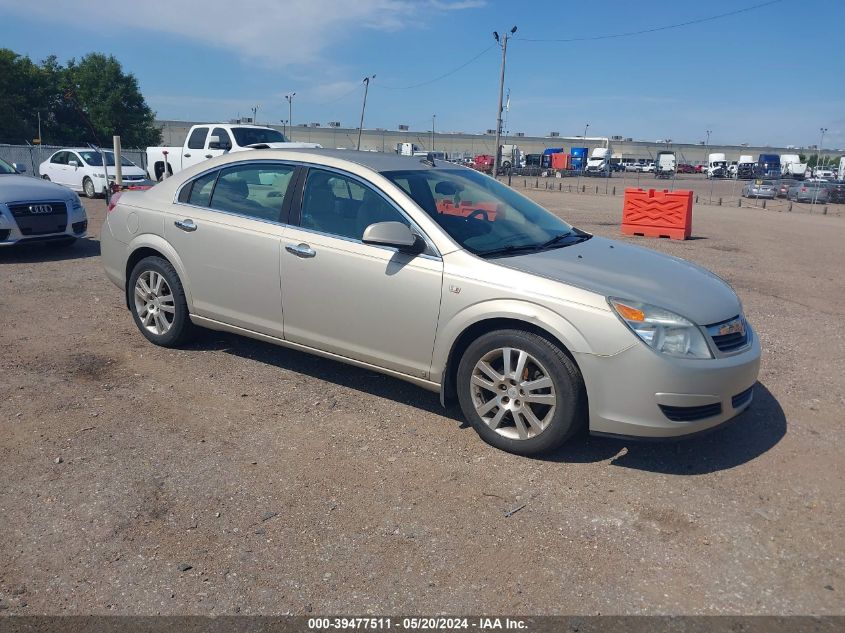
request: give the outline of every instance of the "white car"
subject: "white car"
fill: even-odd
[[[655,163],[652,162],[647,164],[642,165],[641,170],[643,172],[647,172],[654,173],[655,171]]]
[[[104,194],[106,187],[106,170],[108,173],[108,181],[113,182],[115,178],[115,157],[113,151],[104,151],[107,169],[103,169],[103,159],[101,153],[92,149],[72,148],[57,151],[47,160],[40,164],[39,171],[41,178],[63,185],[75,191],[84,192],[89,199]],[[121,160],[123,184],[139,183],[146,180],[146,173],[142,169],[123,156]]]

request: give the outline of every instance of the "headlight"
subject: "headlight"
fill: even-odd
[[[95,173],[92,175],[96,178],[105,178],[105,174],[103,173]]]
[[[713,357],[702,332],[696,325],[683,317],[662,308],[631,300],[609,297],[608,302],[619,317],[644,343],[656,351],[670,356],[684,358],[709,358]]]

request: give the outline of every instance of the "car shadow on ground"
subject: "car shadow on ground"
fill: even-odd
[[[729,469],[753,460],[771,449],[785,436],[787,427],[786,417],[778,401],[764,385],[758,382],[754,388],[754,399],[750,408],[723,426],[708,433],[683,439],[656,442],[587,436],[586,433],[572,440],[553,453],[540,458],[549,461],[570,463],[608,461],[611,465],[658,473],[679,475],[704,474]]]
[[[776,445],[786,433],[786,417],[779,403],[764,385],[756,383],[753,404],[749,409],[726,425],[708,434],[665,442],[654,442],[589,436],[586,431],[578,434],[558,450],[535,459],[552,463],[591,463],[607,461],[612,465],[659,473],[684,475],[702,474],[729,469],[755,459]],[[440,403],[439,395],[395,378],[335,361],[228,333],[207,331],[193,344],[196,349],[213,349],[305,375],[382,398],[395,401],[454,421],[468,431],[472,430],[455,404],[444,410]]]
[[[217,349],[223,352],[267,364],[285,370],[305,375],[368,394],[404,404],[464,423],[458,410],[452,407],[447,411],[440,404],[439,395],[399,379],[372,371],[299,351],[228,333],[205,330],[193,346],[199,349]]]
[[[62,261],[100,256],[100,240],[83,238],[70,245],[60,246],[47,243],[40,243],[20,244],[9,247],[0,248],[0,264],[10,263],[33,263],[51,261]]]

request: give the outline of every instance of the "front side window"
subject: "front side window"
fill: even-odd
[[[301,219],[301,227],[341,237],[358,240],[362,239],[365,229],[371,224],[381,222],[394,221],[409,225],[408,220],[378,193],[354,179],[337,173],[314,169],[310,169],[303,192]]]
[[[66,165],[68,160],[68,152],[60,151],[53,155],[50,161],[53,164],[62,164]]]
[[[208,130],[205,126],[194,130],[189,137],[187,147],[190,149],[203,149]]]
[[[209,206],[215,209],[263,220],[279,221],[283,202],[295,168],[291,166],[264,164],[252,164],[232,167],[221,170],[212,194]]]
[[[590,238],[588,234],[579,231],[532,201],[493,179],[473,170],[463,169],[420,169],[414,170],[387,172],[382,174],[402,189],[460,245],[468,250],[481,256],[496,256],[570,245]]]
[[[226,130],[222,128],[214,128],[211,135],[218,137],[218,145],[216,149],[227,150],[232,148],[231,138]]]
[[[110,151],[101,152],[91,151],[84,151],[79,153],[86,164],[92,166],[103,166],[103,153],[105,156],[107,166],[115,166],[115,154]],[[121,165],[125,167],[132,167],[136,166],[133,162],[121,155]]]

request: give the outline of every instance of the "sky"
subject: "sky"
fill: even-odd
[[[710,142],[807,146],[817,144],[825,127],[824,148],[845,148],[845,79],[841,38],[845,1],[782,0],[727,17],[629,36],[589,39],[685,23],[762,4],[763,0],[723,2],[637,0],[520,2],[512,0],[233,0],[140,0],[130,3],[89,0],[0,0],[0,45],[38,61],[53,53],[62,61],[91,52],[113,54],[138,80],[143,94],[159,118],[211,122],[249,115],[256,105],[258,123],[278,123],[289,116],[285,95],[293,93],[294,123],[339,121],[344,128],[359,126],[365,76],[375,75],[368,92],[365,127],[395,129],[402,123],[417,131],[434,129],[445,132],[481,132],[495,127],[501,51],[492,35],[519,28],[508,44],[505,89],[511,93],[505,127],[510,133],[580,135],[589,123],[588,135],[698,143],[711,130]]]

